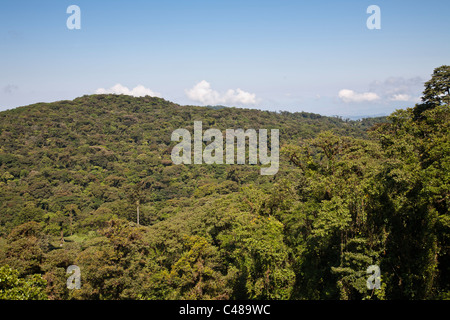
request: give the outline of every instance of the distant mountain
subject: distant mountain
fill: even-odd
[[[350,116],[341,116],[345,119],[349,119],[355,121],[364,119],[377,118],[383,118],[387,117],[387,114],[381,113],[373,115]]]

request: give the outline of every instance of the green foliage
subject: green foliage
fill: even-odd
[[[17,270],[10,268],[8,265],[0,266],[0,300],[46,300],[47,298],[45,292],[46,282],[40,275],[36,274],[21,279]]]
[[[448,104],[450,104],[450,66],[445,66],[445,65],[435,69],[431,79],[425,83],[425,88],[422,99],[424,103],[433,104],[437,106]]]
[[[425,89],[423,92],[422,103],[416,105],[413,111],[415,120],[424,118],[423,112],[434,108],[438,106],[450,104],[450,66],[443,65],[435,69],[430,80],[425,83]]]
[[[216,247],[208,243],[205,238],[198,236],[186,237],[182,255],[172,266],[167,280],[174,291],[174,298],[179,299],[222,299],[229,298],[232,289],[227,287],[229,278],[220,272],[221,260]]]
[[[413,109],[395,112],[391,117],[393,121],[379,128],[380,140],[386,155],[382,173],[383,177],[378,197],[379,211],[390,211],[386,227],[390,235],[386,245],[388,253],[384,260],[394,272],[389,280],[400,284],[396,286],[387,287],[387,294],[397,298],[413,297],[422,299],[431,297],[441,290],[448,291],[448,226],[446,222],[449,212],[449,197],[450,185],[448,165],[450,160],[449,129],[450,105],[441,105],[423,112],[423,119],[416,120]]]

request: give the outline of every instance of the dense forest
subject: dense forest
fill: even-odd
[[[293,113],[222,107],[181,106],[160,98],[117,95],[90,95],[67,101],[36,104],[0,112],[0,299],[377,299],[450,299],[450,218],[449,214],[450,160],[450,66],[437,67],[424,89],[422,103],[393,113],[388,117],[355,121],[303,112]],[[171,151],[176,142],[171,141],[171,133],[180,127],[193,131],[194,121],[203,121],[203,129],[280,129],[280,170],[273,176],[260,176],[259,165],[175,165],[171,160]],[[369,265],[378,265],[381,272],[381,288],[369,290],[366,285]],[[81,273],[81,287],[71,290],[67,288],[67,267],[77,265]]]

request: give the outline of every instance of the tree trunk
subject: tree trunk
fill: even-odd
[[[140,201],[138,200],[136,201],[137,209],[137,223],[139,226],[139,211]]]
[[[60,231],[61,236],[60,241],[60,245],[62,248],[64,241],[63,230],[61,227],[61,233]]]
[[[72,229],[73,221],[73,212],[72,208],[69,212],[70,228],[70,234],[72,237],[73,233],[73,227]]]

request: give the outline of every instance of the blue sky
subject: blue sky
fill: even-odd
[[[70,99],[87,94],[110,92],[138,95],[150,93],[181,104],[220,104],[270,110],[305,111],[329,115],[349,116],[387,114],[397,109],[413,106],[421,95],[423,84],[437,66],[450,64],[450,0],[408,1],[361,0],[307,1],[230,0],[102,1],[63,0],[43,1],[1,0],[0,9],[0,111],[33,103]],[[369,30],[365,24],[370,15],[366,11],[371,4],[381,8],[381,30]],[[65,12],[70,5],[78,5],[81,11],[81,30],[68,30],[66,23],[71,14]]]

